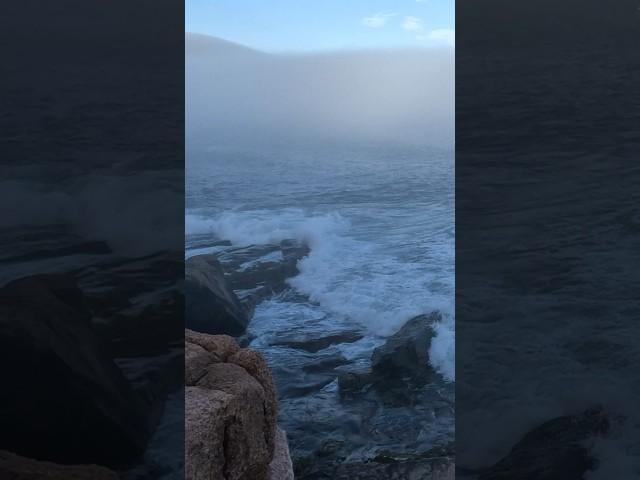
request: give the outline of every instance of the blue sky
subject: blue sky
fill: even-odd
[[[408,47],[424,47],[450,45],[454,44],[455,0],[186,0],[186,31],[211,35],[269,52],[301,52],[346,49]]]

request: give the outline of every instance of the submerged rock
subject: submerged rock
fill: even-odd
[[[116,473],[106,468],[95,465],[62,465],[49,462],[45,462],[23,457],[6,451],[0,451],[0,478],[14,480],[118,480],[119,478]]]
[[[369,370],[364,369],[360,371],[353,371],[341,372],[338,376],[338,385],[340,389],[340,393],[344,395],[350,395],[361,391],[366,387],[373,384],[378,378]]]
[[[279,365],[273,370],[278,381],[279,393],[281,400],[306,397],[320,391],[329,385],[335,382],[338,374],[337,368],[350,363],[344,356],[338,353],[326,353],[310,355],[304,354],[304,359],[302,364]]]
[[[309,373],[323,373],[335,370],[337,366],[338,367],[349,364],[350,361],[340,354],[337,354],[322,358],[314,361],[314,363],[308,364],[302,367],[302,371]]]
[[[218,334],[241,335],[246,329],[249,320],[246,310],[242,305],[225,277],[224,271],[214,255],[197,255],[186,260],[185,267],[185,323],[188,328],[200,332],[212,334]]]
[[[546,422],[527,433],[512,449],[506,457],[493,466],[480,472],[478,480],[530,479],[535,480],[582,480],[585,474],[596,467],[596,462],[589,450],[588,441],[607,432],[609,428],[609,421],[602,408],[594,408],[577,415],[559,417]]]
[[[252,350],[242,349],[228,336],[214,336],[189,331],[185,333],[186,343],[185,384],[185,434],[186,456],[185,475],[188,480],[219,478],[227,480],[277,480],[293,478],[285,435],[277,430],[277,395],[270,371],[262,355]],[[272,478],[271,473],[280,475]]]
[[[302,381],[282,385],[280,389],[283,398],[294,398],[305,397],[318,391],[335,381],[335,376],[325,375],[321,375],[313,375]]]
[[[301,340],[287,340],[279,341],[273,344],[275,346],[282,346],[305,351],[311,353],[316,353],[333,345],[347,343],[353,343],[362,339],[364,337],[361,333],[353,331],[345,331],[317,338],[309,338]]]
[[[0,374],[3,380],[0,402],[3,410],[0,419],[0,448],[8,448],[21,455],[62,463],[96,463],[106,465],[114,465],[135,461],[144,452],[150,433],[149,421],[140,401],[111,357],[107,347],[94,332],[85,300],[73,277],[65,275],[36,275],[11,282],[0,290]]]
[[[297,480],[387,480],[391,479],[402,480],[455,480],[455,466],[452,458],[441,458],[419,459],[387,463],[376,461],[340,464],[333,468],[301,475],[298,475]]]

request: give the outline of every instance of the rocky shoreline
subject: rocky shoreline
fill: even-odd
[[[300,368],[274,363],[269,364],[279,395],[280,420],[288,431],[295,478],[311,480],[349,478],[378,479],[397,478],[444,479],[453,478],[454,456],[452,440],[436,448],[423,448],[433,442],[422,431],[435,413],[453,424],[453,387],[445,383],[429,365],[428,354],[434,323],[441,319],[439,311],[411,319],[395,334],[372,351],[370,360],[365,366],[334,352],[337,347],[361,341],[365,333],[358,330],[342,330],[305,338],[293,329],[289,334],[271,339],[267,348],[296,352],[308,360]],[[279,244],[238,248],[222,243],[217,253],[188,257],[186,265],[187,310],[193,317],[187,316],[187,326],[208,334],[215,333],[218,342],[235,353],[239,347],[220,335],[232,335],[244,347],[252,342],[251,319],[255,306],[275,295],[291,295],[286,280],[298,274],[296,263],[310,252],[307,246],[288,240]],[[187,371],[201,371],[203,364],[211,364],[211,358],[203,362],[201,349],[188,346]],[[219,376],[209,388],[243,389],[225,384],[223,370],[234,370],[236,366],[214,367]],[[193,424],[210,414],[198,412],[193,420]],[[319,424],[309,409],[324,417]],[[196,381],[186,388],[201,388]],[[193,390],[190,395],[202,395],[202,390]],[[444,398],[440,393],[441,389],[448,390]],[[239,370],[237,378],[245,378]],[[240,475],[232,478],[253,478]]]
[[[36,480],[46,473],[51,480],[151,480],[187,472],[187,479],[214,478],[231,480],[423,479],[453,479],[455,467],[454,441],[432,435],[435,430],[453,431],[454,390],[426,362],[438,311],[412,318],[394,334],[372,346],[364,364],[340,353],[338,348],[366,341],[365,332],[355,329],[306,335],[291,330],[262,342],[252,341],[252,313],[260,301],[288,293],[286,279],[297,272],[296,264],[309,249],[288,241],[277,245],[227,249],[215,255],[186,262],[188,271],[195,265],[207,270],[187,277],[210,287],[209,293],[241,307],[245,313],[237,319],[233,309],[223,310],[233,321],[246,321],[235,337],[184,330],[182,294],[170,277],[182,270],[183,256],[166,252],[138,259],[107,259],[69,273],[34,275],[13,280],[0,288],[0,363],[5,384],[0,434],[0,478]],[[578,479],[598,465],[591,445],[609,432],[615,421],[600,407],[576,414],[553,418],[534,427],[498,462],[488,468],[458,469],[458,475],[483,480],[521,477]],[[179,401],[178,423],[167,435],[178,440],[168,454],[182,462],[171,467],[151,459],[149,450],[166,413],[167,399],[172,396]],[[182,444],[183,390],[185,402],[186,444]],[[272,359],[293,359],[290,365]],[[213,323],[220,312],[209,312]]]
[[[283,295],[296,301],[308,301],[287,288],[286,279],[297,274],[296,262],[308,254],[308,248],[288,240],[279,245],[225,248],[206,260],[216,264],[216,287],[246,310],[244,332],[236,338],[244,345],[250,344],[262,352],[260,363],[266,358],[278,393],[279,424],[287,431],[293,473],[297,480],[452,480],[457,477],[472,480],[492,480],[516,478],[536,478],[541,480],[578,479],[597,468],[598,460],[594,453],[594,444],[609,433],[613,419],[600,407],[551,419],[531,427],[502,459],[487,467],[479,468],[456,467],[453,437],[455,400],[453,384],[445,381],[429,364],[429,348],[434,335],[433,325],[441,321],[441,313],[435,311],[411,318],[393,334],[372,347],[366,361],[356,361],[340,353],[339,348],[364,341],[366,333],[354,328],[305,334],[297,324],[283,331],[268,330],[268,339],[261,339],[252,332],[252,315],[257,304],[275,295]],[[287,468],[285,476],[256,477],[271,480],[293,478]],[[438,429],[451,435],[434,435]],[[203,260],[190,259],[195,266]]]

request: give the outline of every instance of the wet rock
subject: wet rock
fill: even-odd
[[[257,305],[264,300],[287,289],[286,280],[296,276],[299,272],[297,267],[298,261],[308,255],[310,251],[306,245],[290,240],[284,240],[278,245],[245,247],[242,252],[235,250],[233,254],[235,258],[234,262],[226,263],[227,279],[232,289],[236,291],[241,302],[247,310],[251,314]]]
[[[24,456],[62,463],[93,463],[111,465],[135,461],[144,452],[150,433],[149,420],[140,400],[110,356],[108,349],[95,333],[83,295],[70,275],[36,275],[11,282],[0,290],[0,372],[4,386],[0,393],[4,413],[0,417],[0,445]]]
[[[440,320],[440,312],[432,312],[431,314],[418,316],[411,319],[397,332],[386,340],[384,344],[374,350],[371,361],[372,369],[361,369],[341,372],[338,377],[338,382],[341,395],[350,396],[366,390],[368,386],[372,385],[385,392],[386,398],[397,397],[410,400],[412,396],[406,380],[415,380],[421,383],[426,382],[431,371],[429,363],[429,347],[434,334],[432,325]]]
[[[321,358],[308,365],[305,365],[302,367],[303,371],[310,373],[320,373],[334,370],[335,368],[346,365],[350,363],[343,355],[337,354],[329,357]]]
[[[530,479],[535,480],[582,480],[585,474],[596,467],[596,461],[589,451],[588,441],[607,432],[609,428],[609,421],[604,411],[600,408],[594,408],[577,415],[559,417],[546,422],[527,433],[512,449],[506,457],[493,466],[479,473],[478,480]]]
[[[455,466],[452,458],[439,458],[409,460],[400,462],[380,463],[374,461],[355,463],[345,463],[332,468],[297,476],[297,480],[420,480],[455,480]]]
[[[310,253],[310,249],[308,245],[304,244],[292,239],[286,239],[280,242],[280,247],[284,257],[286,261],[287,260],[293,259],[297,261],[305,257]]]
[[[282,385],[280,390],[283,398],[293,398],[304,397],[320,390],[331,383],[335,380],[335,376],[323,375],[316,375],[303,381],[293,383],[289,383]]]
[[[450,442],[447,444],[439,445],[421,453],[409,452],[400,453],[389,450],[379,450],[373,459],[373,461],[377,463],[392,463],[410,461],[432,460],[445,459],[453,461],[455,454],[455,442]]]
[[[372,356],[372,371],[377,375],[397,376],[403,374],[421,374],[429,368],[429,351],[434,332],[432,326],[441,320],[441,313],[433,312],[427,315],[421,315],[411,319],[397,332],[386,340],[384,345],[376,348]]]
[[[248,316],[252,317],[258,304],[276,294],[282,290],[275,290],[268,286],[262,285],[250,289],[234,290],[240,302],[247,312]]]
[[[338,383],[341,395],[351,395],[362,391],[366,387],[374,383],[378,379],[370,370],[362,370],[360,371],[355,371],[341,372],[338,377]]]
[[[346,479],[350,478],[379,480],[388,479],[414,479],[418,480],[441,479],[453,480],[455,467],[455,450],[453,442],[419,452],[413,447],[400,452],[395,452],[391,450],[369,450],[366,454],[364,449],[360,448],[356,454],[350,453],[354,439],[334,438],[325,439],[312,454],[295,458],[294,466],[297,480],[315,480]],[[362,439],[361,447],[372,444],[372,435],[365,435]]]
[[[269,472],[287,473],[288,447],[282,433],[277,431],[277,397],[274,383],[265,360],[258,352],[241,348],[228,336],[212,336],[186,330],[185,401],[186,462],[185,471],[187,480],[222,478],[226,480],[270,480]]]
[[[344,440],[334,439],[329,439],[322,442],[321,446],[316,450],[315,454],[319,457],[329,457],[335,455],[342,448],[344,444]]]
[[[345,343],[353,343],[363,338],[361,333],[353,331],[346,331],[321,337],[299,340],[286,340],[277,342],[272,345],[277,346],[283,346],[295,349],[303,350],[310,353],[316,353],[333,345]]]
[[[280,397],[284,399],[290,399],[302,397],[306,397],[311,394],[318,392],[328,385],[334,382],[338,376],[337,367],[351,363],[345,357],[340,354],[330,354],[326,355],[305,355],[305,360],[311,363],[287,366],[281,365],[274,370],[278,381]]]
[[[239,270],[244,270],[251,266],[262,261],[274,259],[281,259],[282,257],[280,250],[279,245],[275,244],[269,244],[265,245],[250,245],[225,249],[217,253],[218,258],[224,266],[225,270],[229,272]]]
[[[219,259],[225,265],[225,270],[232,271],[248,271],[253,267],[260,264],[277,263],[286,263],[290,264],[298,261],[308,255],[310,251],[309,247],[303,243],[292,239],[288,239],[276,244],[260,245],[253,245],[231,249],[227,249],[219,254]]]
[[[265,262],[258,262],[246,269],[229,272],[228,277],[230,284],[234,290],[252,289],[258,287],[263,286],[273,293],[278,293],[286,288],[286,279],[293,277],[299,273],[296,266],[297,261],[284,259],[281,261],[278,260]]]
[[[220,264],[213,255],[200,255],[189,258],[185,264],[185,302],[186,326],[195,331],[212,334],[218,334],[241,335],[246,329],[249,319],[246,311],[228,283]]]
[[[6,451],[0,451],[0,478],[9,480],[118,480],[119,478],[116,473],[104,467],[95,465],[62,465],[49,462],[45,462],[23,457]]]

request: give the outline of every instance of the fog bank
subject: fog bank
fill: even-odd
[[[204,146],[216,143],[261,141],[265,139],[293,140],[298,139],[408,142],[452,148],[454,131],[454,93],[455,77],[453,48],[409,50],[375,50],[298,55],[279,55],[263,53],[211,37],[186,34],[186,131],[188,144]]]

